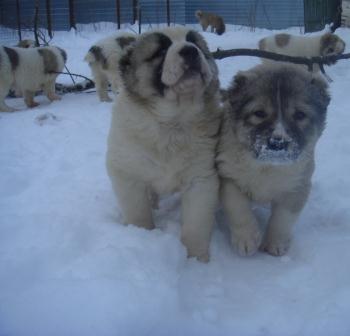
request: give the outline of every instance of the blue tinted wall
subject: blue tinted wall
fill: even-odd
[[[222,16],[227,23],[277,29],[304,25],[304,0],[205,0],[170,0],[170,17],[171,23],[183,24],[196,22],[194,15],[195,10],[200,9],[214,12]],[[117,22],[116,9],[116,0],[74,0],[76,23],[108,22]],[[165,23],[167,19],[166,12],[166,0],[139,0],[142,11],[142,20],[144,24],[152,24]],[[51,9],[52,25],[54,30],[69,30],[69,17],[68,0],[51,0]],[[0,24],[11,27],[16,27],[16,0],[0,0]],[[34,0],[20,0],[21,22],[26,26],[32,27],[34,12]],[[133,17],[132,0],[120,0],[121,6],[121,23],[131,23]],[[41,26],[46,26],[46,0],[40,0],[40,7],[39,16]]]

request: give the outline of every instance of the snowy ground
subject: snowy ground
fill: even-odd
[[[328,125],[317,147],[317,168],[313,178],[313,190],[296,228],[293,244],[287,255],[279,258],[261,253],[249,258],[239,257],[231,248],[220,218],[211,243],[211,260],[207,265],[187,259],[184,248],[179,241],[180,226],[179,201],[177,197],[163,199],[159,210],[155,213],[157,229],[150,232],[121,224],[118,206],[105,171],[104,160],[112,104],[99,102],[95,93],[66,94],[60,102],[48,103],[45,97],[36,98],[42,103],[38,108],[26,111],[23,99],[7,99],[9,105],[19,108],[21,112],[0,114],[0,336],[82,335],[86,336],[133,335],[285,335],[350,336],[350,176],[350,112],[350,61],[342,61],[327,70],[334,81],[331,86],[332,101],[329,108]],[[53,43],[65,47],[69,56],[68,67],[73,72],[89,75],[89,69],[82,59],[91,44],[107,33],[85,30],[80,33],[56,33]],[[219,37],[209,33],[204,34],[212,50],[218,48],[255,47],[260,38],[273,32],[265,30],[251,32],[246,28],[231,27],[230,31]],[[259,62],[255,58],[241,57],[218,61],[222,85],[227,86],[233,75],[240,69],[246,69]],[[350,29],[341,29],[338,34],[350,45]],[[290,29],[293,33],[298,34],[300,29]],[[262,217],[265,210],[258,209]],[[62,77],[59,82],[70,80]]]

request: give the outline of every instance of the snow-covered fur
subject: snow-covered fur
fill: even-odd
[[[187,248],[189,256],[194,256],[203,261],[207,261],[209,257],[209,243],[214,220],[214,211],[217,204],[219,184],[214,160],[218,137],[221,114],[219,103],[219,85],[217,67],[203,38],[197,32],[181,27],[176,27],[152,32],[144,33],[122,59],[120,64],[123,83],[123,87],[114,108],[108,142],[107,167],[125,222],[149,229],[154,228],[151,205],[150,195],[169,193],[180,191],[182,195],[182,241]]]
[[[308,197],[314,166],[314,151],[316,143],[324,128],[327,108],[330,100],[327,90],[327,85],[319,75],[311,73],[299,66],[282,64],[267,65],[263,64],[248,71],[237,73],[228,91],[228,99],[225,104],[225,119],[217,162],[221,183],[221,199],[230,223],[232,243],[241,255],[249,255],[255,253],[261,242],[262,234],[251,209],[251,201],[271,203],[271,214],[261,248],[273,255],[283,255],[289,248],[292,227],[301,211]]]
[[[15,110],[5,104],[5,98],[11,88],[23,94],[25,102],[28,107],[34,107],[39,104],[33,100],[36,91],[43,89],[45,94],[51,101],[61,99],[55,92],[55,81],[58,75],[56,72],[62,71],[67,57],[65,51],[57,47],[24,48],[0,46],[0,111],[13,111]]]
[[[296,36],[283,33],[281,34],[274,35],[261,39],[258,44],[259,49],[291,56],[299,56],[308,57],[321,56],[338,55],[343,53],[345,49],[345,42],[337,35],[330,33],[326,33],[322,35],[306,36]],[[261,59],[265,63],[276,63],[276,61],[266,60],[268,59]],[[314,72],[319,71],[319,66],[314,64]]]
[[[88,62],[91,69],[96,88],[100,101],[112,101],[108,94],[108,85],[111,84],[111,87],[114,93],[116,93],[120,84],[120,79],[119,62],[128,46],[135,42],[137,35],[129,33],[121,33],[123,34],[114,35],[100,40],[94,45],[90,49],[85,57],[85,61]]]

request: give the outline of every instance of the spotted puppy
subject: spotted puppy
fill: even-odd
[[[15,88],[16,91],[23,94],[25,102],[28,107],[34,107],[38,105],[34,100],[35,92],[43,89],[45,94],[51,101],[61,99],[55,92],[55,81],[58,75],[56,72],[62,71],[67,58],[65,51],[57,47],[25,48],[10,47],[0,46],[0,111],[7,112],[15,111],[5,104],[5,98],[9,92],[10,88]]]
[[[209,257],[209,243],[214,220],[214,213],[217,203],[219,183],[215,166],[215,152],[218,142],[221,113],[219,102],[219,84],[217,67],[205,41],[197,32],[181,27],[177,27],[142,34],[120,63],[123,86],[113,111],[111,126],[108,140],[107,163],[108,172],[118,199],[125,222],[149,229],[154,228],[150,195],[182,192],[182,241],[187,248],[188,254],[206,262]]]
[[[330,100],[326,84],[319,74],[314,74],[299,66],[275,63],[275,65],[259,65],[252,69],[236,75],[228,91],[228,99],[225,104],[225,119],[217,162],[221,182],[221,198],[230,223],[232,243],[241,255],[252,255],[258,248],[263,236],[251,208],[251,201],[271,204],[271,214],[261,248],[273,255],[283,255],[288,249],[291,238],[291,230],[307,200],[311,185],[311,179],[314,169],[314,154],[315,146],[325,126],[327,107]]]
[[[322,35],[306,36],[296,36],[282,33],[264,38],[259,41],[259,49],[291,56],[301,56],[306,57],[323,56],[338,55],[343,53],[345,49],[345,42],[337,35],[330,33],[326,33]],[[262,59],[264,63],[275,63],[277,62],[265,59]],[[319,71],[319,66],[314,64],[314,71]]]
[[[111,84],[112,90],[116,93],[120,84],[120,79],[119,62],[127,47],[136,41],[136,34],[124,33],[104,38],[91,47],[85,57],[85,61],[89,63],[100,101],[112,101],[108,94],[108,85]]]

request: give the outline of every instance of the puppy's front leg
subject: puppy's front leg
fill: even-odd
[[[149,192],[145,183],[134,179],[127,174],[118,170],[108,169],[109,174],[112,182],[113,188],[117,196],[123,217],[126,223],[131,224],[147,229],[153,229],[154,227],[152,215],[151,204],[149,197]]]
[[[263,243],[261,248],[272,255],[279,256],[284,255],[289,249],[291,239],[293,226],[306,202],[311,185],[306,183],[303,188],[304,189],[294,193],[283,195],[279,200],[272,203],[272,211]]]
[[[240,191],[231,179],[222,178],[221,185],[220,196],[223,203],[224,209],[228,217],[231,230],[231,242],[241,256],[246,256],[254,254],[257,250],[261,242],[262,235],[251,209],[251,203],[248,197]]]
[[[214,175],[207,178],[199,178],[193,181],[188,189],[184,191],[182,198],[182,214],[183,222],[182,226],[181,239],[184,245],[186,246],[189,257],[197,257],[198,260],[205,262],[209,262],[209,251],[210,239],[214,222],[214,215],[218,199],[218,192],[219,184],[217,176]]]
[[[26,104],[29,108],[33,108],[38,106],[39,104],[34,99],[35,92],[30,91],[26,90],[24,92],[24,99]]]

